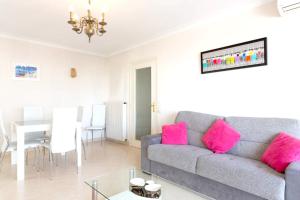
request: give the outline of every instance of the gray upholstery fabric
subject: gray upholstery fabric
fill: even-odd
[[[283,131],[300,138],[300,125],[299,121],[290,119],[266,118],[227,117],[225,120],[234,128],[241,133],[241,141],[227,154],[222,155],[214,154],[200,155],[192,156],[187,159],[182,159],[187,151],[183,151],[177,154],[178,162],[172,165],[164,159],[156,158],[157,161],[149,160],[148,150],[157,144],[161,144],[161,135],[147,136],[141,139],[142,148],[141,151],[141,166],[144,171],[151,172],[179,184],[190,188],[195,191],[205,194],[218,200],[260,200],[265,199],[296,200],[300,200],[300,163],[296,162],[291,164],[286,170],[285,175],[279,174],[259,161],[248,159],[246,158],[251,158],[259,160],[264,151],[272,140],[279,132]],[[184,121],[188,124],[189,144],[196,146],[203,146],[200,141],[201,136],[211,125],[217,118],[223,118],[217,116],[199,113],[189,112],[179,112],[175,122]],[[194,170],[187,165],[178,163],[180,159],[184,162],[192,162],[196,156],[197,160],[196,168],[199,175],[189,172]],[[173,159],[174,154],[168,152]],[[192,150],[190,154],[196,154]],[[159,149],[156,154],[160,154]],[[156,155],[151,156],[156,157]]]
[[[240,190],[229,186],[201,176],[191,173],[163,164],[151,160],[151,173],[152,173],[178,184],[182,187],[183,186],[187,187],[202,194],[206,195],[217,200],[263,200],[263,198],[257,196]],[[181,199],[184,200],[189,200],[187,199]]]
[[[280,174],[270,168],[266,165],[261,162],[255,160],[249,159],[227,154],[216,154],[212,155],[203,156],[199,157],[197,165],[197,174],[205,177],[219,182],[239,189],[256,195],[269,200],[284,200],[285,188],[285,180],[282,174]]]
[[[225,120],[228,124],[238,131],[241,135],[241,139],[233,149],[229,153],[231,154],[254,159],[259,160],[267,147],[279,132],[283,131],[300,138],[300,121],[292,119],[270,118],[261,118],[239,117],[226,117]]]
[[[258,160],[260,160],[260,159],[262,155],[269,145],[270,144],[259,143],[255,142],[251,142],[243,140],[241,140],[227,153],[230,154],[231,154],[247,158]]]
[[[286,186],[286,200],[299,200],[300,198],[300,162],[294,162],[289,165],[285,172]]]
[[[188,172],[194,173],[196,172],[196,168],[197,160],[199,156],[208,155],[212,154],[212,152],[206,149],[189,145],[172,145],[157,144],[153,145],[150,145],[148,149],[148,157],[151,161],[155,161],[161,163],[181,169]]]
[[[148,158],[148,149],[149,145],[158,144],[162,143],[161,142],[161,134],[156,134],[158,135],[151,135],[145,136],[141,138],[141,170],[142,168],[145,172],[146,171],[150,172],[150,164],[151,164],[149,159]]]
[[[202,135],[203,135],[212,124],[215,120],[220,118],[223,119],[224,117],[207,114],[200,113],[187,111],[181,111],[183,112],[179,112],[176,118],[175,122],[178,122],[183,121],[187,123],[188,129],[188,140],[189,144],[194,146],[205,147],[202,143],[201,140]]]

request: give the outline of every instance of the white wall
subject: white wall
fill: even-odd
[[[277,15],[275,2],[240,15],[221,19],[186,30],[111,57],[106,61],[111,70],[110,99],[125,101],[129,100],[129,76],[131,68],[135,62],[154,59],[157,63],[157,99],[160,111],[158,128],[165,123],[172,122],[177,111],[184,110],[189,110],[222,115],[262,116],[300,118],[300,89],[300,67],[299,60],[300,31],[298,18],[282,18]],[[268,66],[201,75],[200,70],[200,52],[262,37],[268,37],[268,55],[269,62]]]
[[[66,106],[91,105],[97,103],[101,103],[107,101],[109,93],[109,72],[105,66],[103,58],[51,47],[4,38],[0,38],[0,86],[1,90],[0,97],[0,109],[2,110],[6,126],[13,120],[22,120],[22,107],[28,105],[39,105],[44,107],[46,118],[50,119],[53,107]],[[13,80],[13,75],[14,63],[34,64],[40,67],[40,81],[19,81]],[[70,78],[70,67],[76,67],[78,74],[78,78]]]

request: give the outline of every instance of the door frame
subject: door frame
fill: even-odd
[[[129,116],[129,144],[132,146],[139,148],[141,147],[141,142],[135,138],[136,112],[136,70],[139,69],[151,67],[151,104],[155,104],[156,106],[154,113],[151,107],[151,134],[153,134],[157,133],[157,114],[158,110],[157,103],[157,67],[156,60],[147,60],[145,61],[144,61],[133,63],[130,72],[130,85],[129,94],[130,98],[129,105],[130,103]]]

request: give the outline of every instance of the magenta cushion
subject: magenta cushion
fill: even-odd
[[[289,135],[283,132],[281,132],[272,142],[268,147],[264,153],[261,159],[262,161],[277,171],[281,173],[283,173],[290,163],[300,160],[300,140]]]
[[[207,148],[211,150],[215,153],[220,153],[220,154],[228,152],[239,140],[240,138],[240,134],[221,119],[217,119],[213,124],[202,137],[202,141],[206,146]]]
[[[169,144],[180,145],[184,145],[188,144],[187,133],[187,127],[185,122],[177,122],[179,123],[168,125],[164,125],[162,128],[162,144]]]

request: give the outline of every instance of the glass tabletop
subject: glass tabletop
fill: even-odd
[[[158,176],[146,173],[138,169],[132,169],[128,170],[124,170],[116,171],[112,173],[105,174],[101,176],[93,178],[84,182],[91,187],[92,191],[98,194],[99,197],[102,197],[102,199],[111,200],[145,200],[150,198],[141,198],[135,195],[131,192],[132,188],[130,185],[130,180],[137,178],[141,178],[145,181],[151,181],[157,184],[161,185],[161,193],[159,197],[153,199],[162,200],[186,199],[193,200],[214,200],[214,199],[203,194],[198,193],[191,190],[187,188],[171,182]]]

